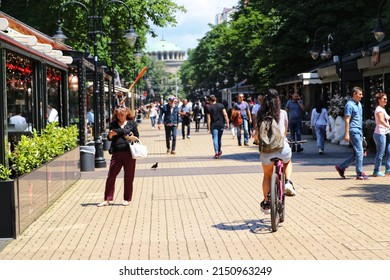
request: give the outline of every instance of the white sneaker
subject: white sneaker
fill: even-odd
[[[109,202],[108,201],[104,201],[102,202],[98,204],[97,203],[97,207],[102,207],[110,205],[109,204]]]
[[[285,195],[288,196],[295,196],[296,194],[295,188],[294,187],[291,181],[287,180],[285,184]]]
[[[125,201],[127,200],[123,201],[122,205],[124,206],[128,206],[129,205],[129,201]]]

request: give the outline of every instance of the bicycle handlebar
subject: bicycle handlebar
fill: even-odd
[[[288,143],[291,144],[300,144],[307,143],[307,140],[302,140],[296,141],[288,140]]]

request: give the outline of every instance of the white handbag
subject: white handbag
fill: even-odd
[[[135,159],[142,159],[147,157],[148,153],[148,151],[147,146],[143,145],[140,140],[136,142],[132,141],[129,144],[130,149],[132,158]]]

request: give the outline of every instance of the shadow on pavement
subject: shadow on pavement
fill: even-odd
[[[231,231],[247,230],[255,234],[259,234],[272,233],[269,217],[265,219],[253,220],[245,220],[229,222],[221,223],[211,226],[218,229],[220,230]]]
[[[389,190],[390,186],[387,184],[383,184],[379,185],[362,185],[354,187],[348,188],[351,190],[357,189],[361,190],[359,191],[364,190],[365,194],[359,193],[361,194],[346,194],[342,196],[345,197],[356,197],[363,198],[370,202],[377,203],[390,203],[390,194]]]

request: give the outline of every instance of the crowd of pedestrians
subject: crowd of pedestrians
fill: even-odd
[[[210,95],[205,101],[196,100],[194,104],[186,99],[181,100],[175,96],[171,96],[162,104],[157,103],[150,104],[148,111],[152,130],[157,123],[159,130],[164,126],[167,153],[176,154],[177,148],[177,132],[180,126],[183,140],[191,138],[191,123],[195,124],[194,131],[199,133],[202,125],[211,135],[211,141],[214,151],[214,160],[222,157],[222,137],[225,129],[229,129],[234,140],[237,136],[237,142],[239,146],[250,146],[249,140],[253,137],[253,144],[258,145],[258,129],[263,121],[272,118],[278,123],[281,133],[285,139],[285,145],[281,150],[271,154],[260,154],[260,159],[263,169],[263,200],[260,205],[264,213],[269,213],[268,197],[270,178],[273,168],[273,164],[269,159],[276,156],[282,159],[284,164],[286,196],[296,196],[296,191],[290,179],[292,174],[292,152],[302,152],[303,148],[299,145],[290,147],[287,136],[289,131],[289,138],[294,141],[301,141],[302,125],[305,114],[305,106],[299,94],[294,92],[283,108],[277,90],[270,89],[267,94],[257,96],[256,102],[245,98],[244,93],[239,93],[236,100],[229,106],[226,101],[219,102],[215,95]],[[127,161],[121,158],[122,154],[128,153],[128,145],[123,145],[126,141],[137,140],[139,135],[134,117],[128,112],[124,113],[121,108],[116,108],[114,112],[114,120],[110,127],[110,133],[112,157],[103,202],[97,206],[107,206],[113,198],[115,187],[115,179],[122,166],[125,170],[125,182],[124,205],[128,205],[132,192],[132,182],[134,178],[135,161],[128,157]],[[361,101],[364,93],[360,87],[354,87],[351,92],[351,96],[344,109],[345,130],[344,141],[349,142],[353,153],[343,162],[335,166],[338,173],[342,178],[346,178],[345,174],[348,167],[355,163],[356,180],[367,180],[368,176],[363,170],[363,162],[365,151],[363,133],[363,118]],[[386,113],[387,96],[384,92],[376,93],[375,128],[373,136],[376,146],[376,153],[372,177],[378,177],[390,176],[390,116]],[[324,155],[327,130],[331,132],[333,128],[329,119],[326,103],[322,100],[318,100],[310,115],[310,127],[314,131],[319,155]],[[384,161],[385,168],[383,172],[380,170]]]

